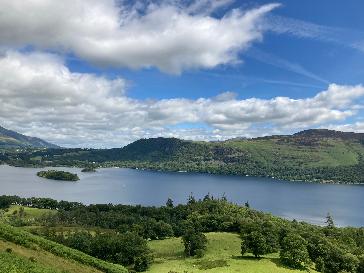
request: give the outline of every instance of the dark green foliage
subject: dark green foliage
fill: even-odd
[[[73,174],[69,172],[53,170],[49,170],[47,171],[43,171],[37,172],[37,176],[49,179],[67,181],[78,181],[79,179],[79,178],[77,174]]]
[[[242,254],[244,249],[250,252],[257,258],[264,254],[271,253],[268,251],[268,247],[265,236],[260,232],[258,231],[254,231],[250,233],[245,235],[243,240],[242,243]]]
[[[174,207],[173,200],[170,198],[169,197],[166,203],[166,206],[172,208]]]
[[[150,259],[147,255],[143,255],[135,258],[134,266],[134,270],[138,272],[143,272],[147,270],[149,266],[150,260]]]
[[[82,231],[82,232],[55,234],[47,234],[48,238],[63,244],[72,248],[77,249],[83,252],[103,260],[127,266],[137,263],[140,269],[146,264],[148,266],[151,260],[150,251],[145,240],[135,233],[131,232],[127,232],[122,234],[107,233],[98,233],[92,236],[89,232]],[[42,234],[46,236],[46,233]]]
[[[251,252],[256,257],[258,257],[265,254],[277,252],[279,248],[279,239],[278,232],[279,228],[272,221],[263,219],[254,219],[248,218],[241,221],[242,243],[242,255],[244,249],[246,253],[247,252]]]
[[[359,262],[357,270],[357,273],[364,273],[364,256],[360,256],[359,258]]]
[[[307,244],[306,240],[299,235],[298,234],[290,233],[283,239],[281,245],[280,258],[283,263],[293,268],[304,268],[310,265],[311,263],[308,252],[307,248]]]
[[[206,248],[207,240],[206,236],[202,233],[197,231],[194,229],[188,229],[184,235],[182,237],[182,241],[184,245],[185,249],[184,251],[187,256],[195,256],[202,257],[203,253]]]
[[[316,263],[316,269],[321,272],[326,273],[346,272],[350,272],[355,273],[357,268],[359,265],[359,259],[354,255],[348,251],[346,246],[337,244],[336,241],[330,241],[328,238],[316,236],[312,237],[308,245],[308,249],[311,260]]]
[[[332,217],[328,212],[326,219],[326,227],[330,229],[333,229],[335,227],[333,218]]]

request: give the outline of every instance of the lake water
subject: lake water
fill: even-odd
[[[202,198],[208,193],[220,197],[224,194],[230,201],[241,204],[249,201],[251,207],[290,219],[302,220],[317,224],[322,224],[328,212],[332,215],[337,225],[342,226],[364,226],[364,185],[349,185],[321,184],[298,182],[290,182],[266,178],[183,173],[162,172],[127,169],[101,169],[94,173],[82,173],[76,168],[56,168],[79,174],[80,182],[65,182],[49,180],[37,177],[35,173],[41,169],[25,168],[19,168],[2,165],[0,169],[0,195],[18,195],[22,197],[48,197],[59,200],[76,201],[87,204],[94,203],[134,204],[151,205],[164,205],[168,197],[172,198],[175,203],[186,203],[187,197],[192,193],[197,198]]]

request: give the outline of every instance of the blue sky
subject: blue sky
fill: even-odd
[[[364,42],[364,18],[362,14],[364,3],[360,1],[351,1],[347,3],[339,0],[309,1],[278,1],[282,5],[272,12],[272,16],[281,16],[323,26],[340,29],[339,39],[343,39],[342,44],[315,39],[296,37],[294,35],[280,34],[269,32],[264,35],[263,41],[258,42],[245,52],[241,53],[240,58],[245,62],[237,65],[216,67],[212,69],[203,69],[186,71],[180,75],[172,75],[161,72],[157,69],[132,70],[126,69],[107,69],[95,67],[84,61],[76,58],[70,58],[67,63],[71,70],[76,71],[100,73],[115,76],[121,75],[131,82],[127,93],[132,97],[140,99],[151,98],[155,99],[181,97],[194,98],[215,96],[224,91],[233,91],[239,94],[239,98],[259,97],[264,98],[271,98],[277,96],[289,96],[294,98],[307,97],[327,88],[327,83],[348,84],[354,85],[362,83],[364,75],[364,51],[356,50],[350,47],[351,42],[360,41]],[[299,65],[308,71],[327,82],[319,81],[293,71],[257,60],[254,56],[250,56],[250,51],[258,50],[290,63]],[[272,3],[272,1],[237,1],[212,15],[220,18],[226,11],[235,8],[247,8]],[[344,42],[346,38],[351,40]]]
[[[41,137],[64,146],[109,147],[121,146],[141,137],[169,136],[203,140],[221,140],[238,136],[252,137],[271,134],[290,133],[309,128],[325,128],[363,132],[362,111],[364,68],[364,1],[321,0],[291,1],[260,1],[206,0],[112,1],[80,0],[75,3],[66,0],[62,6],[50,0],[40,3],[16,0],[11,3],[1,3],[0,8],[9,12],[0,14],[0,46],[1,52],[0,69],[7,78],[0,81],[3,126],[28,134]]]

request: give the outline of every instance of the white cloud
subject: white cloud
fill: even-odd
[[[364,133],[364,121],[358,121],[358,122],[342,124],[335,124],[337,125],[332,124],[327,126],[328,129],[336,130],[340,131],[349,132],[353,132]]]
[[[65,0],[61,1],[47,0],[13,0],[11,1],[0,1],[0,45],[7,46],[19,46],[30,45],[43,49],[70,52],[97,65],[106,66],[121,66],[135,69],[149,67],[156,67],[163,71],[170,73],[179,73],[185,69],[204,68],[211,68],[223,64],[231,64],[239,61],[238,56],[239,52],[246,49],[252,42],[262,40],[261,19],[279,4],[269,4],[246,11],[234,10],[226,14],[221,18],[212,17],[210,13],[232,1],[224,0],[215,1],[205,0],[197,0],[187,5],[182,5],[183,1],[159,1],[157,5],[147,1],[137,2],[133,5],[126,5],[124,1],[110,0]]]
[[[36,53],[22,53],[10,51],[0,57],[0,75],[2,75],[0,83],[0,117],[4,122],[3,126],[31,135],[41,137],[65,146],[120,146],[142,137],[161,136],[175,136],[193,139],[223,139],[235,136],[252,136],[263,135],[275,128],[275,132],[290,132],[296,129],[315,127],[344,120],[355,115],[360,108],[357,103],[364,95],[364,87],[360,85],[356,86],[344,86],[332,84],[325,90],[312,97],[299,99],[284,97],[277,97],[270,99],[251,98],[247,99],[239,99],[230,91],[213,98],[187,99],[181,98],[157,100],[138,100],[128,97],[125,92],[125,82],[122,78],[110,79],[92,74],[71,72],[64,64],[62,59],[52,54]],[[194,129],[197,125],[201,129]]]

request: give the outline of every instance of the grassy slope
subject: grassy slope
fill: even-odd
[[[183,273],[187,272],[190,273],[196,272],[221,273],[243,272],[246,273],[297,273],[303,271],[288,269],[279,264],[278,254],[268,255],[258,260],[249,255],[241,257],[240,252],[240,246],[241,242],[239,235],[230,233],[207,233],[208,243],[206,254],[203,258],[199,259],[193,258],[184,258],[183,251],[183,246],[180,238],[174,238],[158,241],[151,241],[149,244],[155,256],[155,261],[148,272],[153,273],[166,273],[170,272]],[[311,272],[316,272],[312,270]]]
[[[273,164],[279,162],[287,166],[294,166],[317,167],[328,166],[326,167],[346,166],[358,164],[358,154],[364,154],[364,148],[360,144],[353,142],[340,139],[324,139],[319,142],[319,145],[312,145],[312,146],[293,143],[289,142],[287,143],[281,142],[275,139],[254,139],[252,140],[229,141],[221,145],[235,148],[239,150],[247,151],[251,156],[251,160],[259,162],[262,164]]]
[[[41,272],[57,273],[61,272],[76,273],[100,273],[103,272],[94,268],[71,260],[56,256],[46,251],[40,250],[29,249],[13,243],[0,240],[0,267],[5,271],[0,271],[3,273],[12,272],[27,273],[32,272],[36,273]],[[12,249],[12,253],[7,253],[5,249]],[[33,261],[29,260],[33,258]],[[17,271],[10,271],[15,270]]]
[[[14,205],[10,206],[4,214],[5,217],[8,217],[12,215],[16,215],[19,214],[20,208],[24,208],[24,212],[23,217],[27,220],[29,220],[40,217],[43,215],[48,214],[53,214],[57,213],[57,211],[48,209],[42,209],[27,207],[25,206]]]
[[[80,273],[87,272],[127,273],[127,271],[124,267],[106,262],[95,258],[78,251],[53,242],[29,233],[19,228],[12,227],[6,224],[0,223],[0,262],[7,271],[1,273],[13,272],[17,273],[28,272],[56,272]],[[23,271],[30,266],[29,257],[34,257],[36,262],[32,262],[35,266],[33,271]],[[13,253],[5,253],[3,249],[11,248]]]

